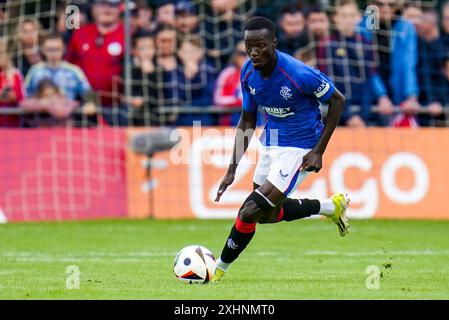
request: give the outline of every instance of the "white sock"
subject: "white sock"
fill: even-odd
[[[320,200],[320,210],[319,214],[322,215],[327,216],[332,215],[335,211],[335,206],[332,200],[330,199],[326,199],[324,200]]]
[[[217,268],[218,268],[224,271],[225,273],[227,270],[227,269],[230,265],[230,263],[226,263],[221,260],[221,259],[220,257],[217,261]]]

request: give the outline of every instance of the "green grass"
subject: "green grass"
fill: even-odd
[[[323,220],[309,220],[273,225],[259,225],[255,238],[244,253],[232,266],[222,283],[202,285],[186,285],[176,279],[172,270],[172,262],[177,251],[185,245],[200,244],[210,248],[218,257],[233,221],[101,221],[89,222],[14,224],[0,225],[0,299],[449,299],[449,221],[352,221],[352,233],[341,239],[334,224]],[[66,268],[71,264],[80,268],[80,290],[66,289]],[[380,289],[366,289],[366,268],[371,265],[378,266],[381,272]]]

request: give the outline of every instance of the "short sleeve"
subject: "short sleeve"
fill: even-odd
[[[248,112],[252,112],[256,111],[258,107],[256,102],[252,96],[249,90],[248,83],[244,81],[247,77],[248,75],[244,72],[242,71],[241,75],[241,79],[242,101],[242,108],[243,110]],[[241,69],[245,71],[246,68]]]
[[[319,70],[308,66],[304,66],[304,70],[301,74],[298,80],[299,84],[301,88],[306,94],[314,96],[318,100],[323,103],[327,102],[335,91],[335,87],[332,81],[323,73]]]

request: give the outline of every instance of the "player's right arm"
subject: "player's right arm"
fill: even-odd
[[[221,196],[225,191],[229,185],[231,185],[234,180],[236,171],[238,164],[246,151],[253,135],[256,126],[257,118],[257,111],[253,112],[243,110],[236,130],[236,135],[233,150],[232,157],[225,176],[220,184],[215,201],[219,201]]]
[[[254,133],[257,121],[257,112],[258,108],[257,104],[250,93],[246,82],[243,80],[247,78],[244,70],[246,70],[248,65],[247,63],[243,70],[241,76],[241,85],[243,98],[242,105],[242,113],[236,129],[236,135],[234,144],[232,157],[225,176],[220,184],[215,201],[219,201],[221,196],[225,191],[229,185],[231,185],[234,180],[236,171],[238,164],[246,151]]]

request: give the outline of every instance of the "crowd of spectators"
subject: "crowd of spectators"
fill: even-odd
[[[186,0],[131,1],[131,37],[125,40],[124,3],[119,0],[96,0],[92,2],[72,1],[80,10],[70,17],[78,26],[72,29],[67,22],[66,2],[56,10],[54,29],[44,29],[40,20],[34,16],[20,18],[12,37],[4,34],[0,41],[0,107],[21,108],[26,115],[0,114],[0,126],[30,127],[56,125],[157,125],[191,125],[195,121],[201,121],[202,125],[234,125],[238,122],[242,96],[240,88],[240,71],[247,58],[243,38],[244,21],[251,15],[264,15],[276,21],[278,49],[294,56],[328,74],[346,97],[347,104],[340,125],[352,127],[381,126],[411,127],[445,125],[449,98],[449,2],[429,5],[422,1],[374,0],[365,3],[378,7],[378,20],[367,14],[356,0],[325,1],[328,5],[315,1],[282,1],[271,7],[253,1],[225,0],[198,1]],[[131,66],[125,69],[126,40],[130,43]],[[217,107],[230,113],[210,113],[203,110]],[[2,7],[0,20],[7,19],[7,13]],[[194,106],[186,113],[181,109]]]

